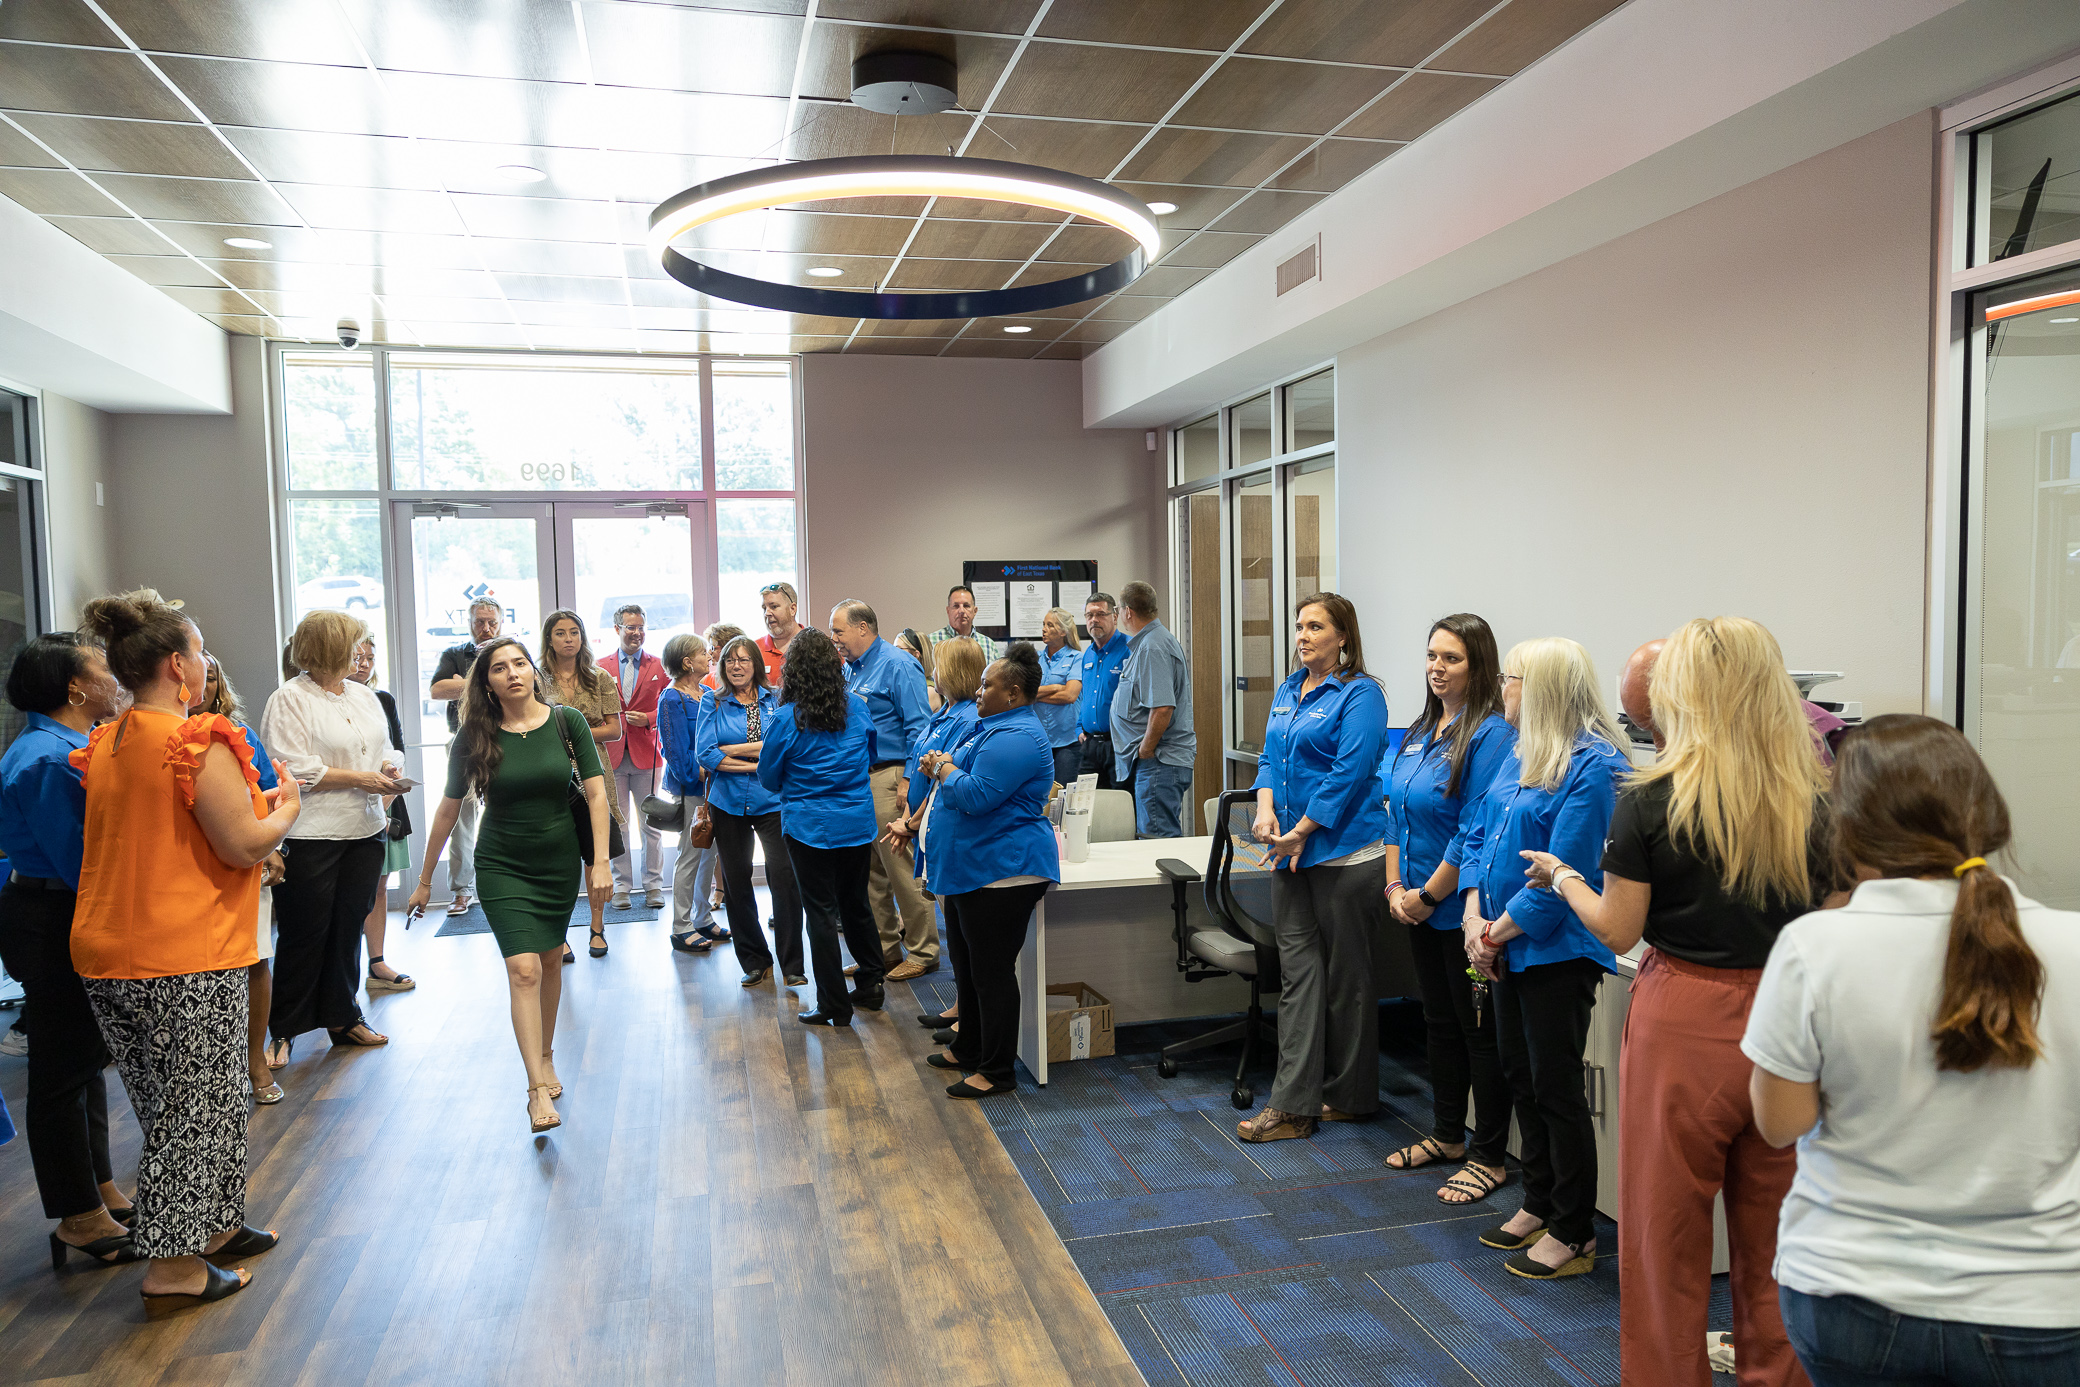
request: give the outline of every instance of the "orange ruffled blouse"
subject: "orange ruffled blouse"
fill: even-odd
[[[139,709],[93,730],[87,746],[69,754],[85,781],[84,855],[70,943],[75,969],[85,977],[139,979],[243,968],[257,962],[257,923],[262,867],[230,868],[217,857],[193,811],[196,776],[213,741],[224,742],[245,775],[258,819],[269,814],[243,729],[220,715],[205,714],[182,720],[169,713]]]

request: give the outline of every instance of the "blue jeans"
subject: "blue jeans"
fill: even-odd
[[[2039,1329],[1936,1320],[1895,1313],[1869,1300],[1850,1295],[1814,1296],[1780,1286],[1780,1303],[1787,1334],[1815,1387],[2037,1387],[2080,1387],[2080,1328]]]
[[[1139,761],[1134,774],[1133,793],[1135,802],[1137,838],[1146,839],[1169,839],[1184,836],[1180,826],[1183,802],[1189,792],[1193,771],[1192,766],[1168,766],[1151,759]]]

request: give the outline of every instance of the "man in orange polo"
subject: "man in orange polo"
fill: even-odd
[[[781,684],[786,649],[801,628],[796,618],[797,592],[790,583],[782,581],[766,585],[760,591],[762,611],[768,634],[755,640],[765,664],[766,683],[776,688]]]

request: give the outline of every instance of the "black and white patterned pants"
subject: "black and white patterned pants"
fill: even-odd
[[[209,1237],[244,1223],[250,1079],[247,1070],[248,974],[246,968],[142,979],[83,978],[103,1038],[128,1089],[143,1136],[136,1192],[135,1247],[142,1257],[165,1258],[201,1254]]]

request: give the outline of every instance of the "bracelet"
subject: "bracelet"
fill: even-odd
[[[1491,948],[1498,947],[1490,933],[1493,922],[1484,923],[1480,938],[1482,943]]]
[[[1557,895],[1562,895],[1561,888],[1566,879],[1585,879],[1581,873],[1562,864],[1553,874],[1549,889]]]
[[[1386,890],[1389,900],[1397,889],[1404,891],[1408,889],[1402,881],[1397,878],[1387,883]]]

